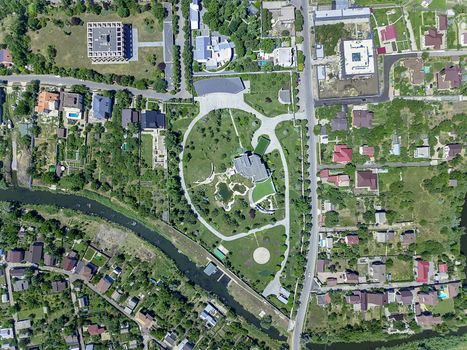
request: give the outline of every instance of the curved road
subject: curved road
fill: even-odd
[[[184,96],[182,92],[172,95],[169,93],[159,93],[153,90],[141,90],[131,87],[121,86],[123,85],[101,83],[69,77],[63,77],[52,75],[35,75],[24,74],[22,75],[8,75],[0,76],[0,81],[4,81],[22,83],[28,83],[35,80],[39,80],[43,84],[47,84],[59,86],[85,85],[92,90],[127,90],[136,95],[141,95],[146,98],[150,98],[159,99],[164,101],[176,98],[181,98]]]

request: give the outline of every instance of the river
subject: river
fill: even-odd
[[[277,340],[286,341],[285,337],[281,336],[277,329],[272,327],[265,329],[261,325],[259,319],[245,309],[229,294],[225,285],[217,281],[215,276],[208,276],[203,272],[203,268],[198,266],[177,250],[173,244],[159,233],[112,209],[95,201],[76,195],[62,194],[43,191],[32,191],[20,188],[14,188],[15,189],[0,190],[0,200],[5,201],[14,201],[25,204],[45,205],[49,205],[76,210],[85,214],[98,216],[131,230],[150,243],[157,247],[173,260],[181,272],[191,281],[207,291],[214,294],[224,303],[249,322],[260,328],[272,338]]]

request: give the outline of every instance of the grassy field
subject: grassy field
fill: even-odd
[[[238,130],[240,135],[236,136],[229,110],[213,111],[195,125],[188,138],[184,154],[184,176],[193,201],[204,217],[223,233],[228,234],[246,231],[250,229],[260,227],[272,220],[270,215],[258,212],[251,214],[247,195],[236,195],[230,208],[225,210],[216,198],[219,193],[219,185],[224,182],[228,184],[242,184],[249,188],[253,186],[252,181],[236,174],[228,178],[225,174],[226,170],[233,167],[233,159],[243,152],[239,139],[246,142],[253,129],[257,126],[248,115],[244,115],[247,119]],[[280,168],[273,158],[268,165],[272,168],[278,167],[276,172],[280,177]],[[283,209],[274,214],[272,218],[279,219],[283,217]],[[199,182],[209,179],[208,183],[200,185]],[[216,174],[213,178],[209,177]]]
[[[449,313],[454,312],[454,299],[450,298],[450,299],[441,300],[438,305],[436,305],[433,309],[433,311],[434,313],[443,315]]]
[[[255,185],[252,196],[253,196],[253,200],[255,203],[259,202],[265,198],[275,193],[275,189],[271,178],[268,179]]]
[[[285,249],[285,240],[284,236],[285,232],[283,226],[279,226],[268,230],[262,231],[238,240],[229,242],[221,242],[230,252],[228,258],[231,263],[233,268],[239,272],[241,276],[251,284],[257,291],[262,291],[267,284],[272,278],[276,271],[277,266],[281,261],[281,256]],[[264,247],[268,249],[270,253],[270,260],[265,264],[260,265],[255,262],[253,258],[253,251],[259,247]]]
[[[31,47],[33,52],[40,52],[45,55],[48,46],[58,42],[61,45],[55,45],[57,51],[56,64],[63,67],[86,68],[91,68],[96,71],[103,74],[110,74],[133,75],[137,78],[152,78],[156,72],[156,68],[149,63],[149,55],[155,54],[157,58],[157,62],[163,62],[163,51],[162,47],[150,48],[141,48],[139,51],[139,60],[136,62],[130,62],[126,64],[103,64],[93,65],[87,57],[86,36],[86,22],[91,21],[102,21],[123,20],[114,13],[108,13],[103,15],[83,14],[80,17],[84,24],[80,26],[65,26],[61,28],[49,22],[46,27],[34,32],[28,32],[31,39]],[[148,32],[144,23],[144,19],[153,17],[150,13],[142,13],[122,22],[125,23],[130,23],[138,29],[139,41],[158,41],[162,39],[162,32],[156,29],[152,34]]]
[[[245,150],[252,151],[252,147],[251,143],[254,132],[259,128],[260,124],[259,120],[252,114],[247,113],[241,110],[233,109],[231,111],[237,129],[239,133],[241,143],[244,149]]]
[[[411,261],[406,261],[399,258],[395,256],[395,257],[390,258],[392,259],[394,263],[392,267],[388,268],[388,272],[392,272],[392,281],[412,281],[414,277],[413,272],[413,262]]]
[[[289,106],[281,104],[278,99],[278,93],[281,88],[290,89],[290,77],[289,73],[269,73],[263,74],[251,75],[243,78],[250,81],[250,92],[244,95],[245,102],[260,112],[269,117],[272,117],[289,112]]]
[[[259,154],[257,155],[263,156],[266,151],[268,146],[269,146],[270,141],[268,137],[263,135],[258,139],[258,143],[254,151],[254,153]]]
[[[149,134],[142,134],[141,137],[141,157],[144,162],[144,166],[150,168],[152,168],[153,158],[153,136]]]

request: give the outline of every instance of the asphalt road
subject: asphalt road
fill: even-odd
[[[0,81],[4,81],[22,83],[28,83],[34,80],[39,80],[43,84],[47,84],[61,86],[84,85],[93,90],[127,90],[136,95],[141,95],[146,98],[150,98],[159,99],[164,101],[179,97],[178,94],[174,95],[167,93],[159,93],[153,90],[141,90],[131,87],[127,87],[115,84],[111,84],[99,83],[91,81],[78,79],[70,77],[63,77],[51,75],[33,75],[25,74],[23,75],[14,75],[0,76]]]
[[[309,162],[310,166],[309,170],[311,183],[310,187],[311,191],[311,203],[312,224],[311,235],[304,281],[300,297],[291,340],[291,350],[299,350],[301,346],[301,337],[305,322],[307,310],[309,302],[318,251],[319,227],[318,223],[317,194],[317,185],[316,170],[317,166],[316,151],[316,138],[313,132],[313,128],[315,124],[315,120],[313,92],[310,38],[310,24],[308,0],[302,0],[301,4],[304,17],[303,46],[304,55],[306,56],[304,71],[302,75],[303,83],[306,91],[305,100],[305,111],[308,123],[308,128]]]

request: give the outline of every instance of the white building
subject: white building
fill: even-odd
[[[274,49],[273,53],[274,65],[277,65],[283,67],[292,67],[294,62],[293,57],[293,49],[290,47],[280,47],[282,48],[278,48]]]
[[[370,38],[365,40],[353,40],[343,41],[342,46],[343,68],[342,76],[368,75],[371,75],[375,73],[375,62],[373,41]]]
[[[190,20],[191,30],[196,30],[200,28],[200,14],[199,9],[200,11],[199,4],[199,0],[193,0],[190,4]]]

